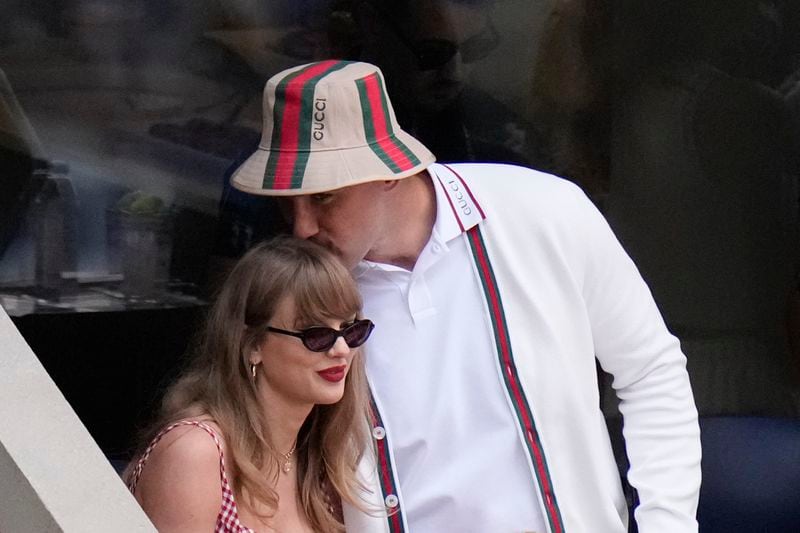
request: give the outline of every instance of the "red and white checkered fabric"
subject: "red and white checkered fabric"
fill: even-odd
[[[228,481],[224,465],[224,453],[219,437],[213,429],[203,422],[192,420],[183,420],[170,425],[160,431],[148,446],[136,465],[128,487],[130,491],[134,492],[144,466],[152,451],[164,435],[178,426],[193,425],[206,431],[213,439],[219,452],[220,477],[222,492],[222,502],[215,526],[215,533],[255,533],[252,529],[243,526],[240,522],[233,491]]]

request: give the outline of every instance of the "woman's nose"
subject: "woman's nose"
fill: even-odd
[[[341,357],[345,356],[349,354],[351,349],[346,342],[343,336],[338,336],[334,344],[331,348],[327,353],[330,357]]]

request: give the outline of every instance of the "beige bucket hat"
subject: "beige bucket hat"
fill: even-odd
[[[418,173],[435,161],[433,154],[418,141],[400,128],[386,92],[382,72],[375,66],[367,63],[330,60],[293,67],[276,74],[266,84],[263,94],[263,128],[260,146],[231,176],[232,185],[242,191],[259,195],[284,196],[319,193],[375,180],[404,178]]]

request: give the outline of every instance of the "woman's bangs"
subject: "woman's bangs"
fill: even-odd
[[[318,323],[326,319],[335,318],[351,318],[360,312],[362,305],[361,298],[349,274],[338,269],[325,268],[321,270],[299,269],[297,276],[293,280],[297,318],[302,321],[312,323]]]

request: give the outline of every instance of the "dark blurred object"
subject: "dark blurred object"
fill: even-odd
[[[614,6],[614,29],[615,69],[623,84],[636,83],[649,71],[666,69],[684,62],[706,62],[732,76],[757,81],[774,89],[798,67],[800,56],[800,13],[794,0],[744,0],[733,2],[726,0],[663,0],[659,2],[642,2],[634,0],[617,0]]]
[[[530,124],[517,112],[503,102],[504,95],[497,92],[491,94],[468,83],[473,69],[480,68],[480,61],[490,62],[502,38],[491,17],[492,0],[438,0],[427,2],[387,2],[383,0],[338,0],[331,4],[327,30],[333,56],[344,59],[366,61],[380,67],[398,121],[402,127],[432,151],[440,162],[488,161],[528,165],[543,169],[545,156],[539,148],[543,144]]]
[[[5,139],[0,138],[0,258],[16,232],[21,221],[25,207],[30,201],[35,165],[34,160],[27,154],[7,148]]]
[[[703,454],[702,465],[702,483],[698,515],[700,533],[760,532],[773,533],[796,533],[800,528],[800,420],[788,418],[732,417],[701,417],[700,422]]]
[[[76,212],[77,206],[74,189],[68,176],[69,168],[65,163],[58,162],[53,164],[45,178],[38,185],[39,177],[35,181],[38,192],[32,201],[29,218],[33,231],[36,253],[35,277],[37,286],[40,290],[57,294],[66,293],[75,288],[75,273],[77,269],[77,249]]]
[[[166,293],[170,275],[170,265],[172,257],[172,247],[174,218],[171,212],[140,214],[110,209],[106,214],[107,226],[109,265],[118,265],[123,276],[119,290],[128,297],[140,299],[157,299]]]
[[[149,131],[151,136],[212,155],[230,163],[223,175],[223,188],[219,205],[219,217],[217,221],[201,213],[190,210],[181,211],[177,217],[171,274],[173,278],[193,284],[212,292],[217,278],[226,272],[217,272],[221,266],[209,264],[209,254],[216,259],[237,259],[254,244],[263,239],[289,231],[280,213],[275,199],[243,193],[230,186],[229,179],[234,170],[257,149],[260,141],[260,132],[234,124],[213,122],[197,117],[182,124],[159,123],[152,126]],[[215,240],[205,238],[215,234]]]
[[[611,117],[609,77],[612,58],[609,52],[610,27],[615,4],[600,0],[555,0],[544,22],[534,65],[527,113],[539,134],[543,156],[538,157],[544,169],[575,182],[601,207],[603,199],[609,192]]]
[[[0,258],[17,230],[23,218],[23,214],[28,204],[35,193],[36,183],[33,174],[46,173],[47,168],[38,139],[17,100],[3,71],[0,69]]]
[[[325,34],[318,31],[313,31],[306,29],[302,29],[288,32],[281,40],[279,48],[282,53],[292,58],[311,61],[320,57],[324,57],[327,51],[327,43]]]
[[[281,213],[277,198],[268,196],[261,196],[245,193],[230,186],[230,176],[257,148],[257,143],[252,143],[241,157],[237,158],[225,173],[223,184],[223,191],[221,196],[214,254],[219,257],[231,259],[239,257],[257,242],[279,234],[290,233],[291,230]]]
[[[202,287],[206,286],[206,280],[209,258],[213,251],[214,242],[212,238],[216,230],[217,218],[192,208],[185,207],[175,212],[172,257],[170,269],[170,279],[186,283],[190,287]]]
[[[176,376],[193,335],[205,312],[205,304],[155,308],[112,312],[86,312],[38,313],[12,318],[16,326],[99,446],[107,455],[123,459],[135,444],[136,430],[148,422],[158,406],[163,388]]]
[[[604,210],[614,231],[648,283],[670,330],[681,339],[699,413],[705,415],[800,416],[800,384],[792,377],[786,325],[787,305],[800,261],[797,174],[797,107],[792,105],[792,90],[800,43],[796,3],[782,0],[639,2],[622,0],[615,3],[610,35],[613,62],[608,65],[612,76],[609,188]]]
[[[244,149],[260,139],[260,134],[252,129],[231,124],[213,122],[202,118],[193,118],[181,124],[158,123],[150,127],[149,132],[152,136],[195,149],[202,152],[233,160],[240,156]]]

